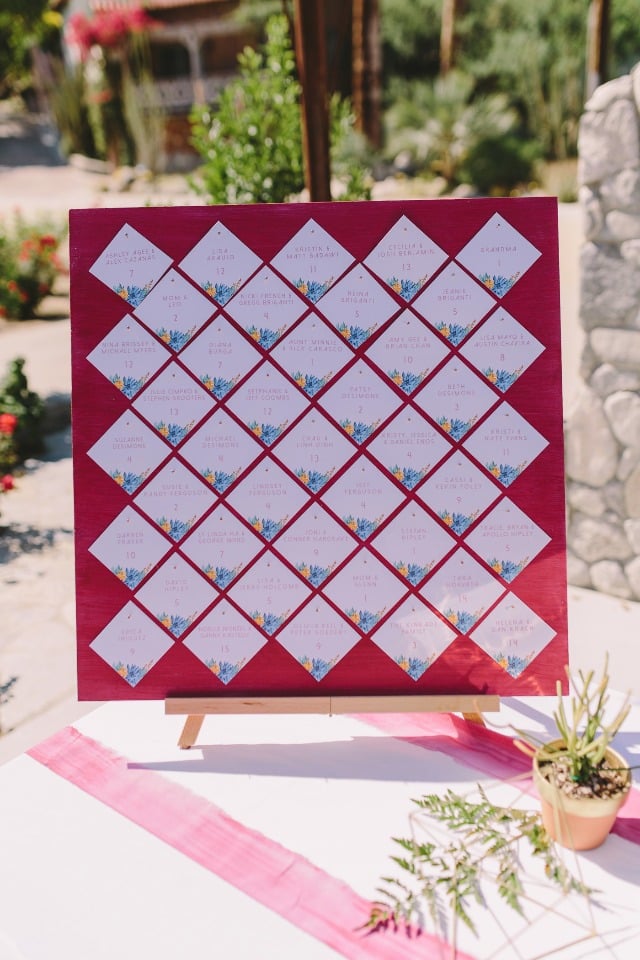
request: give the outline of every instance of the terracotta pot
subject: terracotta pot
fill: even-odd
[[[625,760],[614,750],[609,748],[606,753],[607,758],[614,767],[627,769],[625,789],[613,796],[604,798],[594,797],[573,798],[562,793],[541,774],[537,753],[533,759],[533,779],[541,800],[541,810],[543,823],[550,836],[562,846],[575,850],[587,850],[596,848],[604,842],[612,828],[619,810],[627,798],[631,784],[631,772]],[[562,745],[562,741],[555,741],[547,745],[552,748]]]

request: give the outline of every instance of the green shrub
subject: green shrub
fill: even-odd
[[[540,160],[540,148],[536,142],[524,140],[516,133],[508,133],[502,136],[490,135],[481,139],[471,147],[461,170],[462,176],[483,194],[508,195],[516,188],[529,183],[535,178],[537,165]]]
[[[28,382],[23,370],[25,361],[21,358],[16,358],[9,366],[5,377],[0,383],[0,474],[9,473],[28,457],[41,453],[43,448],[43,435],[42,426],[44,407],[42,400],[35,392],[29,389]]]
[[[0,220],[0,318],[21,319],[32,317],[43,298],[50,294],[57,275],[65,270],[57,252],[66,229],[50,222],[30,223],[19,213],[9,220]]]

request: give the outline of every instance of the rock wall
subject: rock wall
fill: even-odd
[[[580,202],[584,216],[585,241],[581,251],[580,319],[586,336],[581,369],[583,384],[565,423],[568,526],[568,582],[628,599],[640,598],[640,64],[630,74],[601,85],[588,102],[580,124],[578,177]]]

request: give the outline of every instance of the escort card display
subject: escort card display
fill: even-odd
[[[556,203],[548,198],[71,211],[73,411],[79,697],[94,700],[179,696],[386,695],[408,693],[550,694],[567,658],[563,448]]]

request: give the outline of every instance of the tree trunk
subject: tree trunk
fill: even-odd
[[[445,76],[454,65],[455,45],[455,34],[456,18],[459,11],[459,0],[442,0],[440,43],[440,75]]]
[[[608,79],[611,0],[591,0],[588,14],[587,37],[586,75],[585,82],[585,100],[589,99],[597,87]]]
[[[375,148],[382,147],[381,102],[381,53],[379,0],[352,0],[352,49],[353,53],[352,98],[356,120],[356,128],[361,131]]]
[[[326,46],[323,0],[295,0],[295,45],[299,76],[302,87],[303,146],[305,169],[305,180],[311,201],[331,201],[330,182],[330,158]]]

